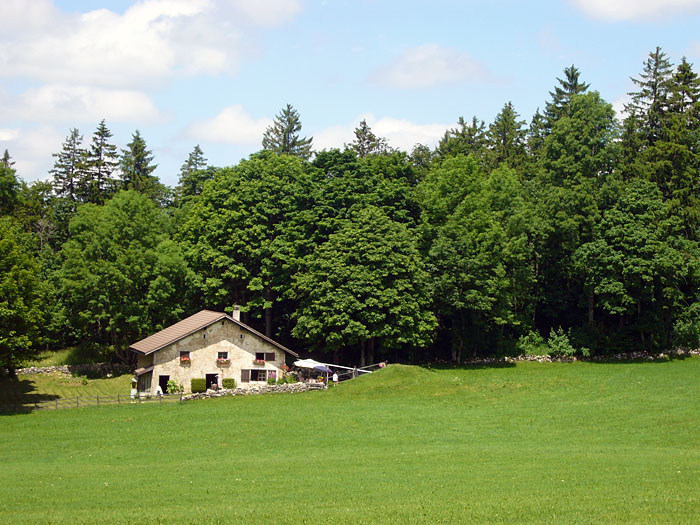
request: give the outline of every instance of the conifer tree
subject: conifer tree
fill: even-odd
[[[515,110],[511,102],[508,102],[495,118],[493,123],[489,127],[487,134],[489,144],[491,164],[494,168],[503,162],[512,168],[520,167],[524,163],[525,153],[525,139],[526,133],[524,127],[525,121],[519,120],[519,115]]]
[[[15,163],[16,162],[12,161],[11,157],[7,149],[5,149],[3,155],[1,160],[0,158],[0,165],[3,167],[8,168],[12,168],[12,167]]]
[[[269,150],[279,154],[284,154],[296,156],[307,160],[311,154],[312,137],[300,137],[299,133],[302,127],[299,113],[288,103],[275,118],[273,124],[267,128],[263,136],[262,145],[265,150]]]
[[[113,135],[106,125],[104,118],[99,124],[96,131],[93,135],[91,146],[87,154],[85,171],[83,180],[81,184],[81,189],[84,193],[82,200],[98,204],[102,204],[112,196],[116,189],[116,182],[113,176],[119,165],[117,147],[108,141]]]
[[[355,136],[355,140],[348,145],[346,145],[346,149],[352,150],[361,158],[373,154],[380,154],[389,153],[391,150],[385,138],[377,137],[372,131],[364,118],[354,132]]]
[[[580,72],[573,64],[569,67],[564,69],[565,79],[557,78],[560,86],[555,86],[554,91],[549,93],[551,97],[551,101],[546,104],[545,111],[545,116],[549,127],[557,120],[568,113],[571,97],[577,94],[581,94],[586,92],[590,84],[580,81]]]
[[[73,201],[78,200],[78,196],[81,192],[79,185],[85,176],[85,172],[86,150],[81,147],[83,138],[79,133],[78,128],[72,128],[70,132],[63,144],[61,152],[53,154],[55,158],[54,167],[49,171],[53,176],[53,186],[57,196]]]
[[[469,124],[460,116],[458,120],[458,127],[447,130],[440,141],[436,151],[440,157],[455,156],[459,154],[468,155],[473,155],[482,161],[486,144],[486,135],[485,122],[478,120],[475,115]]]
[[[200,146],[196,145],[180,169],[179,182],[176,192],[177,198],[183,203],[192,197],[201,194],[205,182],[213,177],[214,172],[214,168],[207,168],[207,161]]]
[[[128,190],[132,189],[138,192],[149,196],[154,197],[158,194],[160,185],[157,177],[151,175],[157,166],[152,164],[153,158],[152,151],[148,149],[145,141],[137,129],[132,136],[132,140],[127,146],[128,149],[123,149],[120,162],[121,170],[121,175],[123,188]]]

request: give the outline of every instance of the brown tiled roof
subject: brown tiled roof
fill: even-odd
[[[287,348],[245,324],[236,320],[224,313],[207,310],[203,310],[197,313],[131,345],[129,348],[135,351],[146,355],[154,352],[218,321],[225,318],[266,341],[278,348],[298,358],[297,353]]]

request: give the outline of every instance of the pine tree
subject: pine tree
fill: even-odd
[[[180,168],[179,183],[176,189],[176,198],[182,203],[195,196],[201,194],[205,182],[213,178],[214,168],[208,168],[206,159],[200,146],[196,145],[185,162]]]
[[[640,131],[646,144],[651,145],[660,138],[665,115],[668,110],[668,102],[673,66],[658,46],[649,56],[644,65],[644,69],[639,79],[631,78],[640,91],[627,93],[631,96],[631,102],[624,107],[629,117],[638,120],[641,125]]]
[[[311,154],[312,137],[306,138],[302,138],[298,135],[302,127],[299,114],[289,103],[275,118],[273,124],[267,128],[263,136],[262,145],[265,150],[269,150],[279,154],[286,154],[296,156],[307,160]]]
[[[92,143],[86,158],[86,167],[84,177],[81,183],[81,189],[84,193],[82,200],[98,204],[102,204],[112,196],[116,189],[116,182],[113,176],[119,165],[117,147],[108,141],[113,135],[106,125],[104,118],[99,124],[96,131],[93,135]]]
[[[372,131],[364,118],[354,132],[355,136],[355,140],[348,145],[346,145],[346,149],[352,150],[361,158],[373,154],[382,154],[389,153],[391,150],[385,138],[377,137]]]
[[[525,121],[519,120],[519,115],[515,110],[511,102],[507,102],[489,127],[487,134],[491,156],[491,163],[494,168],[502,163],[506,163],[509,167],[514,168],[522,166],[525,159],[525,141],[526,133],[524,127]]]
[[[3,155],[1,160],[0,158],[0,165],[3,167],[8,168],[12,168],[12,167],[15,163],[16,162],[12,161],[11,157],[7,149],[5,149]]]
[[[122,152],[120,163],[121,169],[121,175],[123,188],[128,190],[132,189],[140,193],[155,197],[159,192],[160,185],[157,177],[151,175],[158,165],[152,165],[153,158],[152,151],[147,149],[146,143],[138,129],[132,134],[132,140]]]
[[[476,159],[482,160],[484,155],[486,143],[486,131],[484,122],[478,120],[475,115],[469,124],[460,116],[458,120],[458,127],[447,130],[440,141],[436,151],[440,157],[444,157],[455,156],[459,154],[468,155],[473,155]]]
[[[57,196],[69,199],[70,201],[74,201],[78,200],[78,196],[81,192],[79,187],[80,181],[84,179],[85,173],[86,150],[81,147],[83,138],[79,133],[78,129],[72,128],[70,132],[63,144],[61,152],[53,154],[56,159],[54,163],[54,167],[49,171],[53,176],[53,186]]]
[[[564,69],[565,79],[557,78],[560,86],[555,86],[554,91],[549,93],[551,97],[551,101],[546,104],[545,111],[545,115],[549,128],[557,120],[568,113],[571,97],[577,94],[581,94],[586,92],[590,84],[579,81],[580,72],[573,64],[569,67]]]

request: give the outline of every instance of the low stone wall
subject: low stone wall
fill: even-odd
[[[88,375],[104,377],[109,374],[118,375],[133,372],[133,365],[109,363],[91,363],[93,364],[65,365],[42,367],[30,367],[17,369],[15,373],[24,375],[52,373],[56,372],[74,375]]]
[[[328,388],[325,384],[317,383],[307,383],[300,382],[277,385],[267,385],[253,386],[246,388],[238,387],[234,389],[210,390],[201,393],[187,394],[182,397],[183,400],[198,399],[229,396],[240,396],[255,395],[271,393],[297,393],[315,390],[324,390]]]
[[[691,350],[675,349],[665,353],[653,354],[643,351],[638,352],[620,353],[614,355],[586,357],[555,357],[547,355],[532,356],[530,355],[524,355],[513,357],[489,358],[466,360],[461,364],[472,365],[484,365],[504,363],[531,362],[564,362],[587,361],[597,362],[614,361],[626,361],[645,360],[649,361],[660,360],[665,360],[676,357],[683,357],[696,356],[700,355],[700,350]]]

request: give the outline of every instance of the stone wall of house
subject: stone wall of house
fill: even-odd
[[[139,360],[139,366],[154,366],[150,392],[154,394],[161,376],[168,376],[182,385],[186,393],[191,392],[191,378],[205,378],[207,374],[218,374],[220,385],[223,378],[234,378],[237,386],[245,388],[266,383],[264,382],[241,383],[241,370],[252,370],[256,369],[272,371],[279,377],[285,361],[285,353],[261,338],[231,321],[224,319],[194,333],[152,354],[152,363],[148,361],[151,355]],[[275,353],[275,361],[266,361],[261,365],[252,364],[257,353]],[[225,365],[217,363],[219,352],[226,352],[231,364]],[[190,364],[181,363],[180,356],[181,352],[189,352]]]

